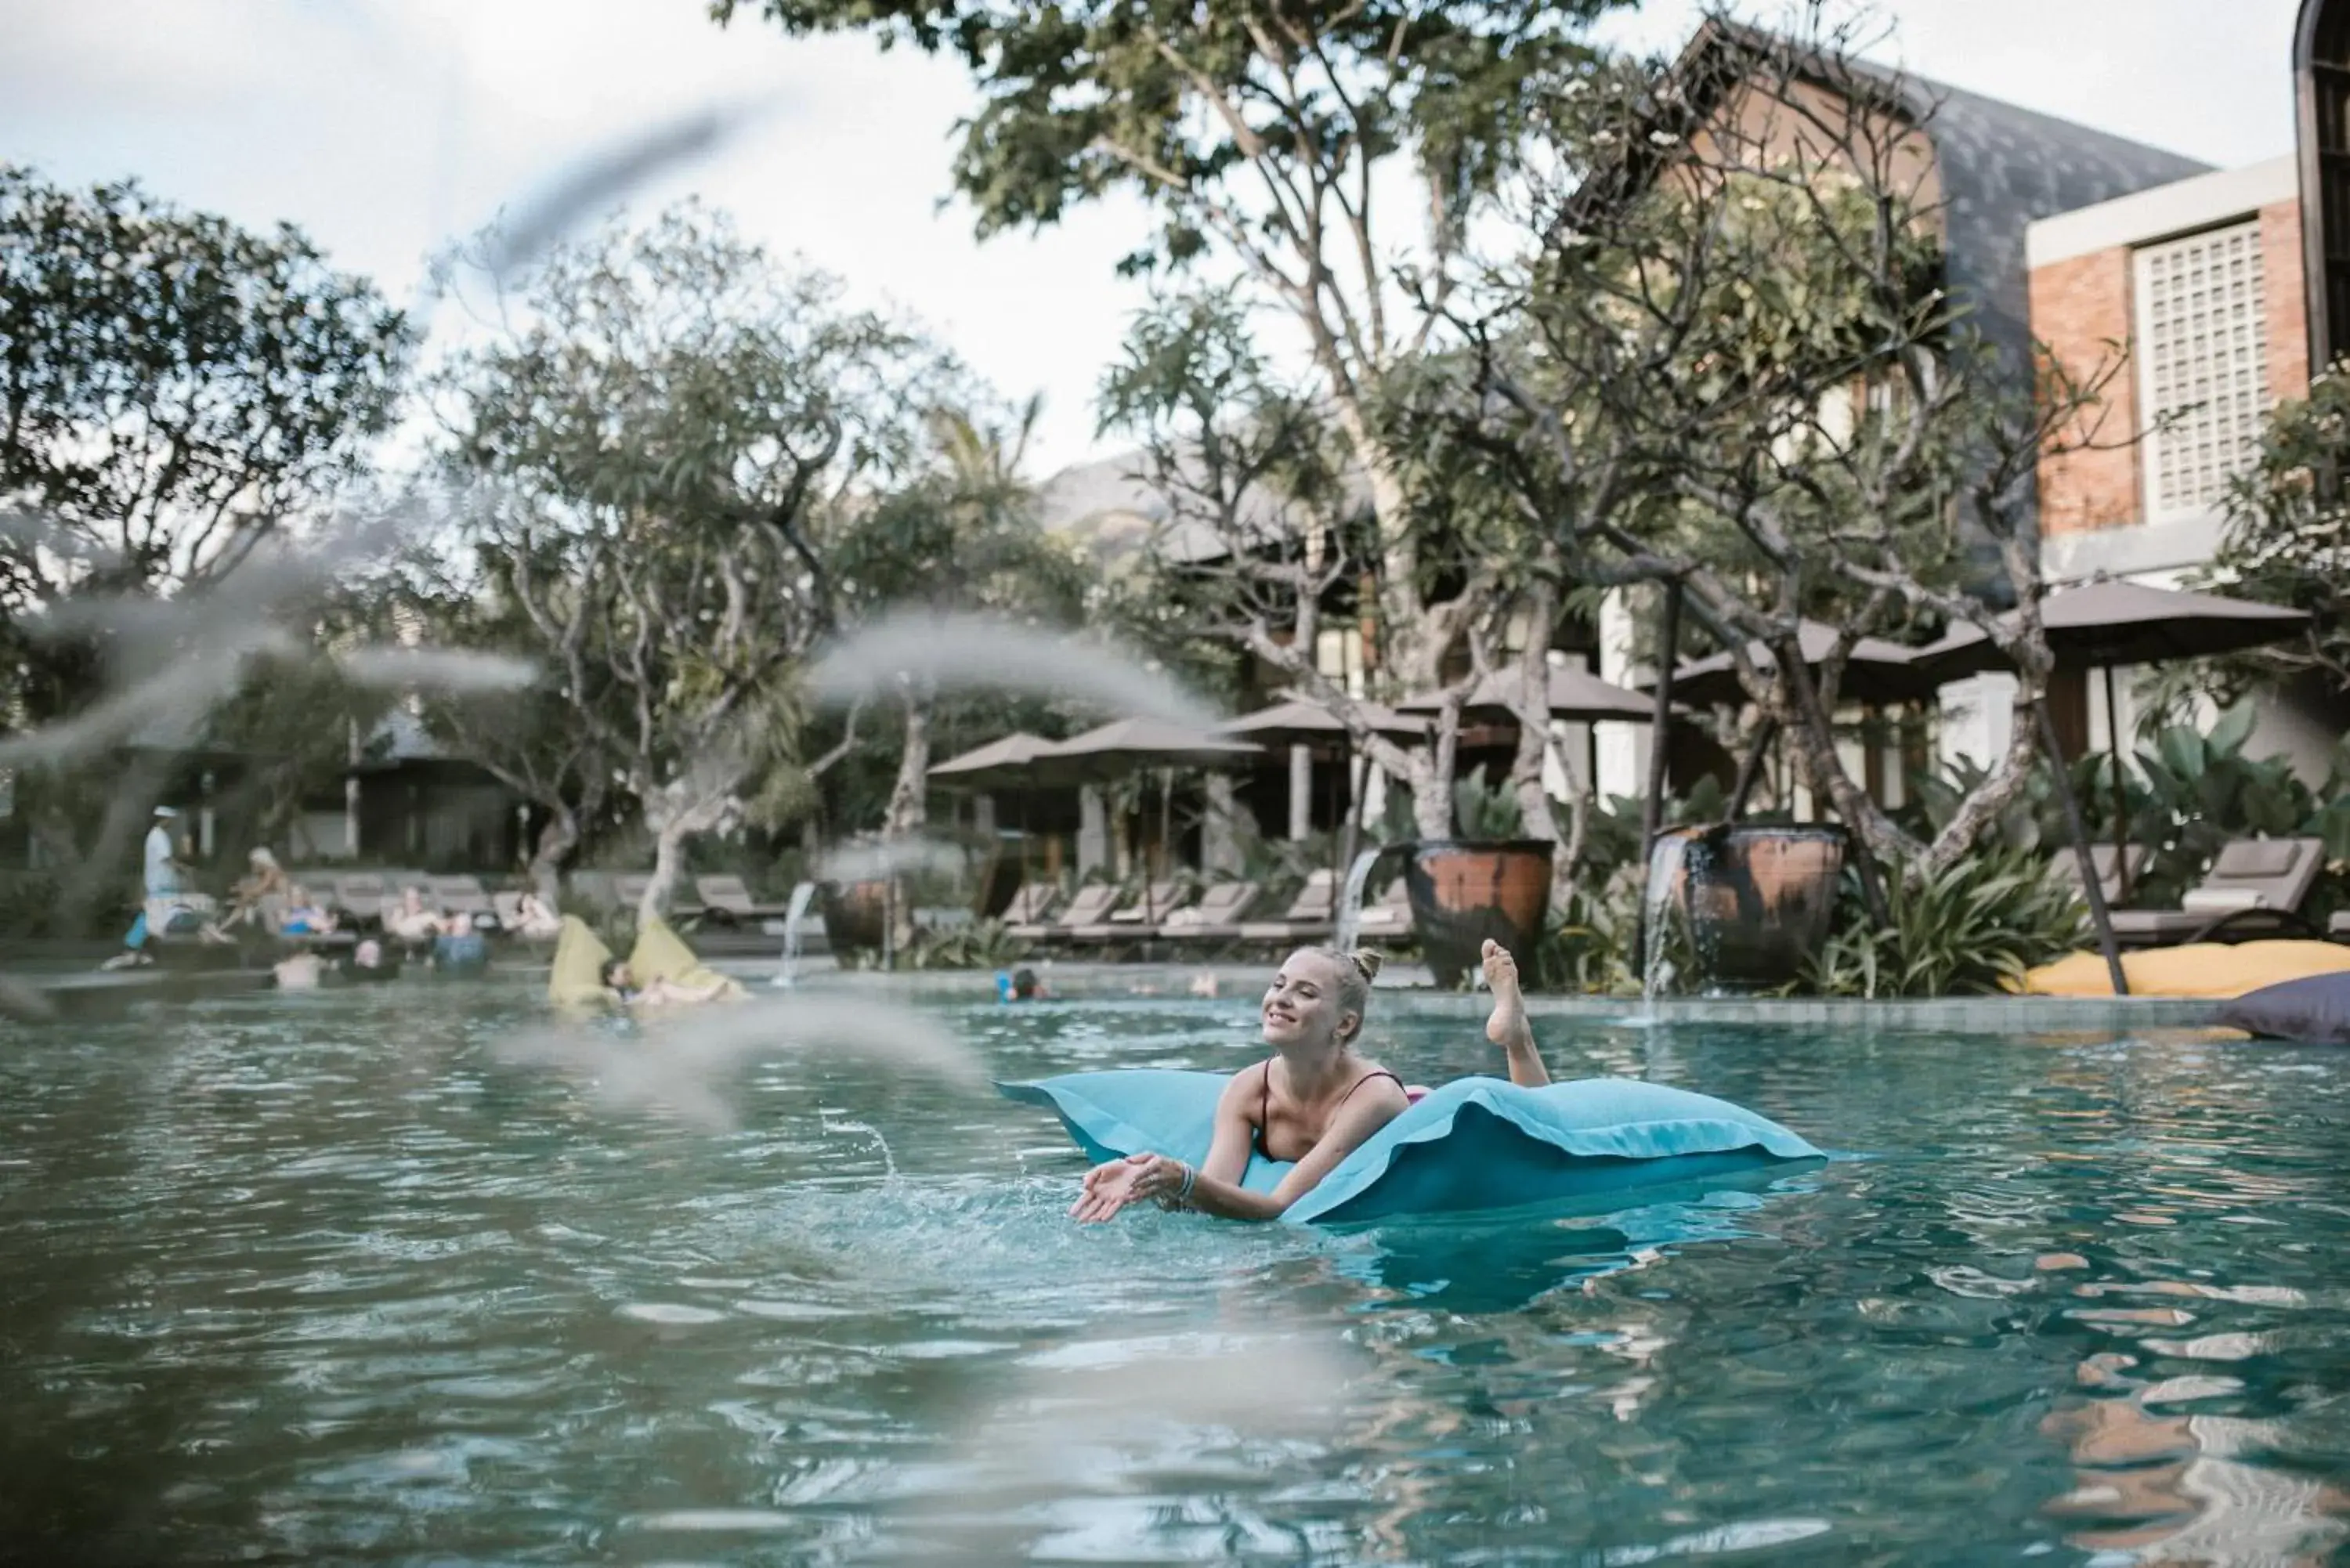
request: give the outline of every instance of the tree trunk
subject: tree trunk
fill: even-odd
[[[540,831],[526,870],[535,891],[550,910],[559,908],[561,867],[578,845],[580,836],[578,819],[567,805],[540,802],[549,814]]]
[[[900,762],[885,815],[882,834],[885,844],[901,843],[919,836],[926,825],[926,794],[930,752],[931,701],[928,693],[908,690],[904,694],[904,731]],[[899,873],[891,870],[889,909],[891,950],[902,953],[914,940],[913,902]]]
[[[655,867],[638,909],[639,928],[666,914],[684,874],[684,846],[694,835],[723,827],[740,806],[731,786],[719,790],[717,779],[679,780],[650,789],[638,789],[647,826],[655,834]]]
[[[1449,693],[1435,721],[1436,727],[1430,746],[1415,749],[1409,753],[1415,765],[1411,779],[1416,826],[1423,840],[1442,840],[1453,837],[1453,787],[1457,771],[1461,693]]]
[[[683,844],[694,830],[691,813],[681,813],[657,826],[655,837],[656,857],[653,873],[638,907],[637,919],[639,932],[656,920],[663,919],[671,902],[673,890],[683,874]]]
[[[2019,678],[2012,703],[2009,748],[1991,774],[1963,799],[1951,818],[1917,863],[1922,872],[1942,871],[1970,851],[1984,827],[1996,819],[2024,790],[2039,753],[2035,707],[2043,689],[2042,681]]]
[[[926,825],[927,778],[931,751],[931,702],[929,694],[909,691],[904,698],[904,732],[900,761],[885,815],[883,836],[885,842],[896,843],[919,836]]]

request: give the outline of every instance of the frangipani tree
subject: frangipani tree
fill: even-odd
[[[1970,329],[1969,305],[1942,286],[1939,190],[1931,174],[1932,103],[1899,76],[1856,63],[1835,32],[1794,42],[1726,27],[1701,69],[1621,67],[1549,105],[1507,247],[1443,304],[1470,350],[1447,361],[1412,416],[1436,461],[1480,457],[1511,502],[1503,519],[1521,569],[1566,588],[1667,584],[1684,597],[1690,616],[1734,657],[1750,699],[1789,736],[1803,778],[1875,852],[1939,867],[1960,855],[2024,784],[2035,746],[2051,659],[2037,610],[2043,586],[2031,500],[2035,465],[2044,452],[2095,438],[2083,420],[2110,364],[2084,386],[2043,365],[2036,386],[2022,386]],[[2019,670],[2012,745],[1930,844],[1917,843],[1872,800],[1838,758],[1833,724],[1843,666],[1858,639],[1918,620],[1982,624]],[[1970,545],[1988,543],[2020,613],[2002,619],[1969,587]],[[1833,621],[1841,636],[1826,660],[1807,665],[1798,637],[1806,615]]]
[[[963,59],[981,88],[982,108],[962,126],[953,180],[976,209],[981,233],[1054,223],[1080,204],[1118,194],[1139,197],[1155,215],[1158,232],[1125,263],[1134,273],[1197,268],[1237,278],[1245,295],[1293,327],[1312,376],[1304,390],[1323,410],[1361,482],[1375,531],[1367,556],[1380,656],[1403,689],[1428,690],[1482,605],[1426,558],[1409,475],[1377,411],[1388,376],[1427,350],[1440,312],[1416,308],[1398,286],[1399,260],[1440,302],[1474,219],[1511,177],[1542,101],[1593,63],[1586,27],[1622,0],[1513,0],[1441,6],[1383,0],[1329,5],[1271,0],[1148,0],[1037,6],[1013,0],[712,0],[722,23],[748,9],[795,33],[859,29]]]
[[[841,309],[832,280],[781,268],[717,217],[690,206],[671,211],[640,232],[619,226],[551,254],[518,286],[508,330],[456,356],[442,381],[445,470],[468,496],[460,519],[494,617],[546,665],[567,752],[537,753],[542,779],[578,789],[572,814],[596,798],[596,773],[636,801],[655,843],[656,865],[640,914],[665,909],[690,836],[733,824],[758,787],[799,763],[798,672],[809,649],[838,621],[845,590],[829,547],[871,487],[899,470],[922,440],[918,412],[941,361],[921,340],[872,314]]]

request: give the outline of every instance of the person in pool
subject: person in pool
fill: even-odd
[[[1272,1220],[1311,1189],[1348,1155],[1407,1109],[1413,1099],[1399,1076],[1356,1052],[1380,955],[1314,948],[1294,952],[1266,990],[1260,1010],[1263,1038],[1274,1053],[1264,1063],[1234,1075],[1219,1099],[1210,1152],[1198,1168],[1159,1153],[1141,1152],[1091,1168],[1071,1214],[1083,1222],[1106,1222],[1128,1205],[1145,1199],[1232,1220]],[[1515,960],[1500,944],[1488,940],[1482,952],[1483,973],[1495,1000],[1486,1035],[1505,1052],[1511,1082],[1524,1088],[1551,1082],[1528,1023]],[[1253,1152],[1295,1166],[1271,1192],[1249,1191],[1239,1185]]]
[[[632,1007],[651,1007],[704,1002],[714,1000],[726,991],[726,981],[721,977],[702,987],[685,986],[661,978],[644,985],[639,986],[627,961],[616,957],[606,961],[599,970],[599,981],[622,1004]]]

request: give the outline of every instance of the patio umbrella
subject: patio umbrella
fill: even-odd
[[[1037,777],[1057,783],[1097,783],[1115,779],[1142,768],[1214,767],[1237,765],[1264,754],[1263,746],[1146,717],[1115,721],[1046,747],[1032,760]]]
[[[1160,770],[1162,840],[1171,846],[1171,771],[1177,768],[1234,767],[1264,754],[1264,747],[1154,719],[1130,718],[1109,722],[1050,747],[1034,760],[1039,777],[1053,783],[1104,783],[1149,767]]]
[[[1243,739],[1270,746],[1330,744],[1349,742],[1350,732],[1344,722],[1329,709],[1308,698],[1295,697],[1214,726],[1211,732],[1220,737]],[[1409,717],[1375,703],[1357,703],[1367,714],[1373,731],[1397,740],[1423,740],[1430,728],[1424,720]]]
[[[983,791],[1033,782],[1032,765],[1036,757],[1059,743],[1024,732],[1016,732],[931,767],[927,775],[941,787]]]
[[[1883,639],[1862,638],[1854,645],[1839,683],[1839,696],[1870,705],[1933,701],[1941,678],[1920,668],[1922,652]],[[1701,706],[1735,706],[1747,701],[1731,655],[1726,651],[1679,665],[1674,671],[1671,689],[1674,696]],[[1839,635],[1835,628],[1806,619],[1799,623],[1797,641],[1804,663],[1815,670],[1824,663]],[[1767,669],[1775,663],[1770,649],[1759,640],[1747,645],[1750,661]],[[1652,690],[1653,680],[1642,684]]]
[[[1251,739],[1269,746],[1323,745],[1342,744],[1353,752],[1352,733],[1332,711],[1308,697],[1296,696],[1215,727],[1217,734]],[[1363,758],[1357,753],[1350,758],[1347,779],[1348,792],[1338,849],[1341,864],[1333,869],[1343,873],[1355,854],[1358,840],[1365,780]],[[1389,739],[1408,742],[1426,740],[1431,727],[1426,720],[1406,715],[1378,704],[1364,702],[1357,704],[1368,719],[1371,730]]]
[[[2163,588],[2121,579],[2105,579],[2052,594],[2041,602],[2041,618],[2058,670],[2102,670],[2116,819],[2116,847],[2121,897],[2128,898],[2126,799],[2122,772],[2122,745],[2113,671],[2116,665],[2149,664],[2219,655],[2276,642],[2301,632],[2309,618],[2303,611],[2216,595]],[[1963,625],[1916,653],[1916,661],[1939,683],[2008,666],[2009,660],[1990,635],[1974,625]],[[2083,867],[2092,866],[2086,845],[2077,846]]]
[[[1014,787],[1019,791],[1019,823],[1022,880],[1024,884],[1030,874],[1026,786],[1034,783],[1033,765],[1035,759],[1057,742],[1024,732],[1016,732],[929,768],[928,776],[938,787],[985,792]]]
[[[2042,619],[2059,670],[2154,663],[2225,654],[2281,640],[2302,631],[2309,618],[2299,610],[2216,595],[2163,588],[2120,579],[2106,579],[2049,595],[2041,604]],[[2008,666],[2007,658],[1982,629],[1967,624],[1915,653],[1915,660],[1939,682]]]
[[[1606,681],[1584,670],[1556,666],[1546,673],[1548,709],[1553,719],[1571,722],[1618,721],[1648,722],[1653,719],[1653,701],[1638,693]],[[1462,701],[1462,716],[1481,722],[1515,722],[1514,712],[1506,699],[1521,677],[1514,670],[1492,672],[1478,682]],[[1442,705],[1441,695],[1428,692],[1399,703],[1397,711],[1406,715],[1440,712]]]

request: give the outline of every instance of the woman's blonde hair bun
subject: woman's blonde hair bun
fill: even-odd
[[[1347,955],[1367,982],[1374,981],[1383,964],[1383,956],[1377,950],[1366,949],[1357,949]]]

